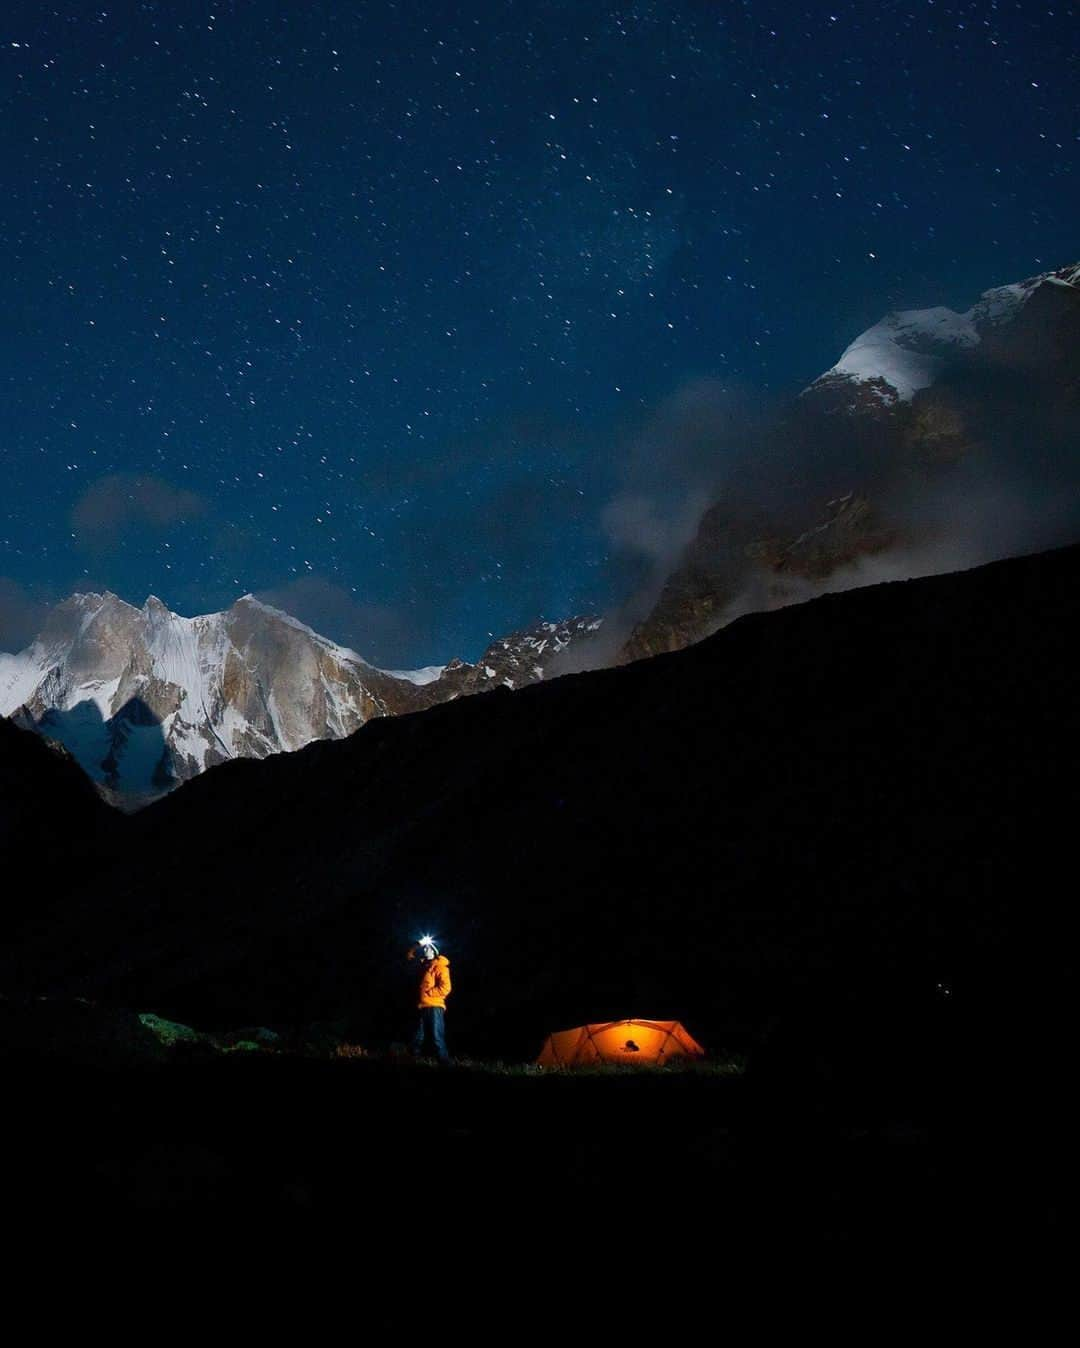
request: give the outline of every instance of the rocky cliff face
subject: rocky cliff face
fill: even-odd
[[[622,654],[628,660],[689,645],[749,608],[770,608],[815,592],[858,564],[949,541],[949,523],[936,506],[964,466],[985,464],[987,482],[996,471],[1004,483],[1015,466],[1000,462],[1006,436],[1015,452],[1036,459],[1080,423],[1080,266],[1074,265],[989,291],[965,314],[940,308],[891,314],[854,341],[835,365],[805,390],[755,450],[754,459],[711,507],[647,617],[635,628]]]
[[[596,619],[543,624],[493,643],[478,665],[455,661],[444,668],[389,673],[367,663],[359,655],[322,637],[288,615],[246,595],[225,612],[184,619],[153,596],[139,609],[110,594],[76,595],[56,607],[35,643],[17,656],[0,655],[0,713],[64,745],[104,791],[128,806],[159,794],[233,756],[259,758],[300,747],[316,739],[343,739],[372,718],[401,714],[499,686],[514,687],[546,677],[553,661],[570,643],[595,630]]]

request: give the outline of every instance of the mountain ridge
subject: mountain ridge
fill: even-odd
[[[578,618],[561,624],[542,622],[491,644],[476,665],[460,661],[419,671],[383,671],[352,650],[320,635],[298,619],[248,593],[221,612],[184,618],[151,594],[139,608],[108,592],[73,595],[53,609],[36,641],[18,655],[0,655],[0,714],[65,745],[112,801],[141,803],[225,760],[295,750],[316,739],[345,737],[374,717],[407,713],[495,686],[516,686],[545,676],[549,664],[571,643],[595,632],[599,619]]]
[[[399,715],[495,688],[516,688],[596,663],[628,662],[691,645],[745,612],[779,607],[819,593],[903,575],[933,574],[1021,549],[1000,540],[997,516],[1025,495],[1014,484],[1040,472],[1062,500],[1080,496],[1073,437],[1080,414],[1080,264],[988,290],[963,313],[942,307],[892,312],[851,342],[837,362],[799,395],[703,514],[693,538],[664,579],[651,610],[616,638],[617,621],[595,640],[604,620],[588,616],[536,625],[492,641],[475,664],[456,659],[420,670],[384,670],[250,593],[220,613],[182,619],[153,594],[138,609],[109,592],[72,597],[54,609],[38,639],[20,655],[0,655],[0,713],[67,745],[109,799],[135,806],[230,758],[295,750],[316,739],[345,737],[373,718]],[[1038,504],[1028,508],[1027,533],[1047,532]],[[1069,529],[1042,542],[1064,542]]]

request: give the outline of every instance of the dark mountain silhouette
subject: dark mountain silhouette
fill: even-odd
[[[109,858],[115,857],[115,847],[123,820],[100,799],[93,786],[68,751],[0,717],[0,851],[4,860],[3,898],[0,907],[0,929],[6,942],[20,922],[98,872]]]
[[[32,732],[0,717],[0,841],[9,862],[22,858],[31,868],[40,858],[40,849],[55,845],[60,836],[71,842],[89,838],[99,831],[110,835],[118,823],[116,815],[102,802],[76,761],[63,747],[44,741]]]
[[[747,616],[696,647],[639,663],[371,722],[346,741],[318,743],[294,754],[221,765],[121,825],[99,873],[61,887],[0,960],[0,987],[12,993],[83,994],[208,1025],[346,1018],[368,1039],[394,1035],[411,1001],[400,955],[420,929],[434,930],[452,958],[457,989],[449,1018],[458,1049],[531,1055],[549,1029],[624,1015],[680,1018],[709,1048],[784,1021],[811,1036],[814,1023],[902,1027],[923,1022],[934,998],[951,998],[973,1025],[1051,1023],[1060,994],[1072,848],[1078,719],[1075,656],[1080,547],[950,575],[833,595],[774,613]],[[42,776],[19,806],[60,836],[92,811],[88,786],[56,808]],[[879,1069],[897,1067],[883,1048]]]

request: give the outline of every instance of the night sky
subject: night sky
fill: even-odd
[[[10,3],[0,13],[0,136],[4,409],[0,461],[0,647],[15,648],[31,635],[41,605],[78,589],[110,589],[138,604],[152,591],[181,613],[211,612],[254,590],[378,662],[401,667],[477,655],[489,638],[537,620],[608,608],[636,583],[655,534],[677,526],[701,468],[665,458],[687,407],[780,401],[828,367],[857,333],[893,307],[968,306],[982,289],[1077,260],[1080,13],[1074,4],[897,1],[821,4],[676,0],[620,4],[567,0],[326,4],[311,0]],[[613,524],[612,503],[637,501],[642,535]]]

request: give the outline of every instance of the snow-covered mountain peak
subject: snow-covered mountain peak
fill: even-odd
[[[933,384],[949,361],[963,351],[977,348],[992,332],[1012,322],[1042,286],[1076,286],[1080,277],[1080,263],[987,290],[971,308],[961,313],[943,306],[892,312],[857,337],[843,352],[839,360],[805,391],[844,380],[858,386],[885,407],[912,400],[918,391]]]
[[[151,594],[139,609],[112,594],[75,594],[51,611],[40,636],[23,653],[0,656],[0,711],[65,744],[93,777],[104,785],[135,794],[158,792],[231,756],[257,756],[298,748],[315,738],[346,736],[371,717],[402,709],[394,695],[399,684],[289,616],[248,596],[225,611],[187,619]]]
[[[251,594],[246,594],[235,601],[223,616],[227,617],[245,614],[255,614],[274,622],[281,623],[320,641],[326,640],[296,617],[286,611],[268,604]]]
[[[928,309],[901,311],[890,314],[857,338],[845,351],[829,373],[849,376],[860,381],[882,381],[885,386],[879,393],[886,400],[910,400],[917,390],[932,383],[940,369],[944,352],[977,345],[979,340],[970,311],[961,315],[941,306]]]
[[[320,634],[290,613],[267,603],[248,593],[240,598],[221,616],[225,621],[235,625],[241,623],[245,626],[253,625],[257,628],[288,629],[297,634],[298,639],[316,644],[339,662],[352,664],[377,673],[388,673],[372,665],[353,649],[344,646]],[[408,678],[408,672],[400,672],[390,677]]]
[[[418,670],[389,672],[374,667],[355,652],[320,635],[293,616],[248,594],[223,611],[188,618],[171,611],[159,597],[150,594],[139,609],[108,592],[73,595],[53,609],[35,643],[17,655],[0,655],[0,712],[64,744],[96,782],[130,796],[155,795],[229,757],[257,757],[300,748],[313,740],[346,736],[373,717],[404,713],[496,686],[514,687],[544,677],[552,658],[585,629],[579,619],[567,624],[544,623],[491,646],[478,666],[455,661]]]
[[[70,603],[88,613],[111,612],[127,610],[138,611],[134,605],[129,604],[112,591],[105,591],[101,593],[77,593],[71,597]]]

